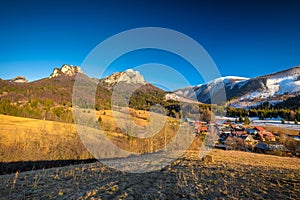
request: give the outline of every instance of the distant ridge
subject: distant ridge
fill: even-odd
[[[124,89],[132,87],[129,85],[138,85],[139,89],[135,93],[135,105],[139,104],[138,108],[146,109],[152,104],[153,98],[149,104],[147,99],[151,99],[151,95],[155,95],[158,104],[161,100],[170,101],[170,100],[189,103],[202,103],[207,104],[211,103],[211,95],[219,95],[222,88],[224,87],[226,94],[226,102],[220,102],[227,106],[241,108],[249,108],[267,102],[274,105],[284,101],[290,97],[294,97],[300,94],[300,66],[298,66],[277,72],[252,78],[248,78],[235,76],[228,76],[215,79],[204,84],[200,84],[195,86],[179,89],[172,92],[166,92],[146,82],[143,76],[140,72],[129,69],[123,72],[117,72],[106,77],[100,80],[94,78],[90,78],[86,76],[79,66],[63,64],[60,68],[54,68],[50,76],[36,81],[30,82],[23,76],[19,76],[9,80],[0,80],[1,92],[0,90],[1,99],[10,99],[11,103],[22,105],[29,104],[30,99],[41,99],[39,100],[53,99],[55,105],[71,105],[72,90],[75,79],[75,75],[79,73],[84,75],[90,81],[99,82],[98,87],[99,92],[96,96],[98,102],[102,107],[109,108],[111,94],[114,87],[117,83],[121,83]],[[26,84],[14,84],[16,83],[28,83]]]
[[[264,102],[268,101],[272,104],[276,104],[289,97],[298,95],[300,92],[300,66],[295,67],[291,68],[270,74],[260,76],[253,78],[233,77],[231,76],[227,77],[223,77],[216,79],[204,84],[196,85],[198,86],[184,88],[173,91],[177,94],[191,98],[191,94],[196,94],[198,100],[203,103],[210,103],[210,99],[211,95],[217,95],[220,91],[220,89],[224,87],[226,93],[227,105],[232,107],[247,108],[259,105]]]

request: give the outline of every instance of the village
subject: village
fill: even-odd
[[[194,127],[194,133],[197,137],[201,137],[205,138],[209,134],[211,134],[214,130],[218,138],[214,143],[214,148],[226,150],[238,150],[250,152],[260,153],[264,153],[283,156],[300,156],[300,140],[299,136],[284,135],[270,132],[261,126],[254,126],[246,125],[239,123],[233,122],[229,120],[221,123],[209,123],[202,121],[195,121],[191,119],[186,119],[186,121],[189,125]]]

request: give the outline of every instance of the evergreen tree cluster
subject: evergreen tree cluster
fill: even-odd
[[[291,121],[295,121],[297,124],[300,119],[300,107],[294,105],[298,105],[294,102],[296,98],[300,102],[300,100],[299,96],[291,98],[294,100],[290,101],[289,99],[284,102],[293,102],[290,106],[290,104],[281,102],[281,103],[275,105],[271,105],[268,101],[258,106],[247,109],[237,108],[227,107],[227,116],[232,117],[241,117],[239,116],[246,117],[244,116],[253,117],[258,117],[259,119],[276,118],[281,118],[285,120]]]

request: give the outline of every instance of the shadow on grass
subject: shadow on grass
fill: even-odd
[[[44,161],[46,160],[38,161],[24,161],[14,162],[10,162],[4,163],[6,162],[0,162],[0,175],[9,174],[14,173],[18,171],[19,172],[29,171],[43,169],[66,166],[80,164],[96,162],[98,160],[94,159],[85,159],[83,160],[56,160]]]

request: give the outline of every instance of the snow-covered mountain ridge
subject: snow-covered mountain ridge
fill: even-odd
[[[232,76],[223,77],[212,80],[205,84],[201,84],[193,87],[189,87],[181,89],[175,91],[176,94],[190,98],[193,98],[194,94],[196,94],[197,98],[200,102],[206,103],[210,103],[211,95],[218,95],[224,87],[226,93],[227,105],[234,107],[241,107],[246,108],[257,105],[263,102],[268,101],[273,104],[281,101],[285,95],[295,95],[300,93],[300,67],[295,67],[286,70],[263,76],[252,78],[248,78]]]

